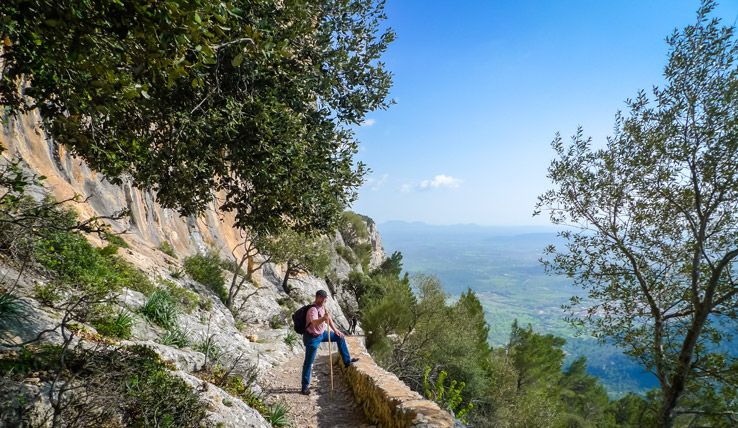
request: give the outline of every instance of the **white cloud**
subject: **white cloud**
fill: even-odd
[[[370,127],[376,123],[376,119],[372,118],[370,118],[363,121],[360,126],[365,127]]]
[[[389,176],[388,174],[384,174],[383,176],[378,179],[372,177],[368,178],[365,182],[365,185],[370,186],[371,190],[374,191],[378,191],[388,180]]]
[[[400,190],[403,192],[409,192],[415,190],[421,191],[440,188],[458,188],[464,180],[442,174],[441,174],[436,176],[431,180],[424,180],[417,184],[409,183],[402,186]]]

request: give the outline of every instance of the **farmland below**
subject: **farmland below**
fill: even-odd
[[[516,318],[521,325],[531,324],[536,332],[553,334],[566,339],[567,363],[576,357],[587,356],[590,374],[599,376],[612,398],[618,398],[629,392],[641,394],[657,385],[655,377],[630,360],[617,347],[599,344],[590,337],[577,337],[576,331],[563,320],[564,313],[561,308],[573,295],[581,295],[583,291],[573,286],[569,278],[546,275],[539,260],[546,246],[563,244],[554,229],[543,227],[487,227],[472,225],[433,226],[420,223],[388,222],[378,226],[388,255],[399,250],[403,255],[403,267],[410,275],[425,274],[438,276],[452,300],[469,288],[475,292],[484,307],[485,316],[490,327],[489,342],[494,347],[507,345],[512,321]]]

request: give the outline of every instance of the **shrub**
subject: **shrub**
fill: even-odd
[[[176,253],[171,245],[168,241],[162,241],[156,248],[165,254],[166,254],[176,259],[178,258],[177,254]]]
[[[113,256],[113,255],[117,254],[118,251],[120,247],[114,244],[110,244],[102,248],[99,248],[98,251],[102,256],[107,257]]]
[[[369,243],[365,243],[363,244],[359,244],[354,247],[353,250],[358,262],[361,266],[364,273],[369,273],[369,263],[371,259],[372,249],[372,245]]]
[[[225,353],[221,347],[215,343],[212,336],[194,345],[193,349],[194,349],[206,355],[211,362],[216,362],[220,360]]]
[[[104,294],[111,292],[116,292],[125,287],[149,295],[153,292],[154,286],[144,273],[119,257],[113,255],[111,246],[120,244],[112,244],[102,249],[95,249],[81,233],[61,230],[46,230],[42,232],[43,238],[36,243],[36,256],[43,266],[58,276],[62,283],[85,291],[94,291]]]
[[[116,275],[116,281],[123,287],[139,292],[149,297],[156,289],[155,285],[150,280],[148,276],[142,271],[119,257],[115,257],[111,260],[113,264],[113,269]]]
[[[107,232],[103,234],[104,239],[106,240],[110,243],[122,248],[130,248],[130,246],[120,235]]]
[[[272,426],[277,428],[289,426],[291,425],[288,416],[289,410],[289,406],[284,401],[280,401],[272,405],[269,409],[269,415],[268,420],[272,425]]]
[[[203,310],[207,312],[211,312],[213,308],[213,304],[211,299],[206,296],[200,296],[199,303],[199,307]]]
[[[190,313],[198,307],[199,302],[199,298],[197,294],[183,287],[181,287],[172,281],[164,279],[159,279],[159,284],[164,286],[178,306],[186,312]]]
[[[20,299],[20,297],[13,293],[8,292],[0,294],[0,334],[4,333],[8,328],[10,323],[20,320],[26,312],[26,305],[24,301]]]
[[[159,342],[163,345],[170,346],[175,346],[181,348],[189,346],[191,342],[189,335],[176,324],[166,331],[168,332],[163,336]]]
[[[222,274],[222,270],[220,264],[221,260],[219,256],[210,250],[206,255],[199,254],[185,258],[184,263],[185,271],[196,281],[208,287],[224,302],[227,300],[227,292],[225,288],[225,281]]]
[[[352,266],[356,265],[357,261],[356,257],[354,253],[350,248],[343,246],[337,246],[336,249],[337,254],[341,257]]]
[[[61,299],[62,295],[61,291],[58,285],[52,282],[50,282],[43,285],[36,285],[34,288],[34,298],[40,302],[48,306],[54,307],[57,302]]]
[[[122,310],[115,315],[109,315],[92,322],[92,324],[100,335],[122,339],[129,339],[131,336],[131,330],[133,323],[134,315],[128,311]]]
[[[177,427],[200,428],[205,421],[207,405],[186,382],[168,373],[158,355],[148,347],[136,346],[99,351],[90,349],[84,350],[79,348],[66,350],[61,346],[22,347],[11,357],[0,360],[0,372],[11,376],[15,373],[22,376],[30,372],[39,372],[43,381],[51,381],[58,375],[61,381],[56,388],[64,388],[67,383],[74,383],[75,394],[68,394],[66,403],[53,418],[60,426],[120,426],[121,417],[127,427]],[[61,370],[62,354],[64,358],[64,370]]]
[[[284,339],[284,341],[289,347],[292,351],[294,346],[297,341],[298,337],[294,332],[290,332]]]
[[[180,279],[185,274],[184,269],[180,269],[169,266],[169,271],[170,277],[171,277],[175,279]]]
[[[141,309],[141,311],[146,318],[158,325],[168,330],[176,326],[178,312],[176,303],[168,291],[160,290],[153,293]]]

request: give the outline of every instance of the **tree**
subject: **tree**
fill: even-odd
[[[559,382],[561,389],[561,399],[564,406],[564,417],[567,421],[566,426],[570,428],[587,427],[596,428],[603,428],[607,426],[615,426],[614,417],[605,413],[608,407],[609,401],[605,388],[598,381],[598,377],[592,376],[586,373],[586,357],[580,357],[572,362],[564,372]]]
[[[261,254],[259,248],[269,245],[266,237],[253,232],[241,231],[241,234],[242,241],[231,249],[231,254],[233,258],[230,264],[230,269],[233,274],[228,291],[228,295],[225,304],[230,310],[234,309],[235,300],[242,289],[246,282],[251,281],[253,273],[261,269],[265,264],[271,262],[271,257],[262,255],[261,261],[254,262],[255,257]],[[242,301],[237,311],[239,311],[245,304],[248,298],[258,293],[259,288],[258,285],[256,290],[250,294],[242,297]],[[243,248],[240,256],[236,255],[239,248]],[[246,267],[245,276],[243,269],[245,263]]]
[[[301,231],[333,229],[346,205],[353,201],[367,168],[352,160],[358,144],[348,126],[360,123],[369,111],[386,108],[391,76],[379,59],[395,36],[391,30],[379,30],[385,18],[382,0],[295,0],[280,2],[182,0],[175,2],[153,2],[146,0],[57,0],[52,8],[46,0],[7,0],[0,3],[0,103],[7,114],[39,109],[46,132],[116,184],[127,178],[137,187],[154,190],[159,204],[186,214],[199,213],[215,199],[222,210],[235,212],[235,226],[273,233],[287,225]]]
[[[519,326],[517,320],[514,320],[511,331],[510,340],[507,347],[508,353],[518,374],[518,392],[522,392],[527,389],[537,387],[553,388],[558,382],[563,364],[564,354],[561,348],[565,343],[565,339],[550,334],[544,335],[534,333],[531,325],[525,328]]]
[[[331,248],[325,237],[317,237],[303,234],[287,229],[280,234],[264,241],[262,252],[268,255],[273,263],[283,263],[285,267],[285,272],[282,283],[282,289],[288,294],[292,291],[288,284],[289,279],[302,273],[309,272],[316,276],[324,275],[331,262]]]
[[[586,291],[589,299],[573,298],[568,308],[571,322],[591,332],[602,341],[611,341],[658,378],[661,394],[657,419],[659,427],[672,427],[677,415],[710,409],[684,408],[684,392],[703,384],[722,391],[727,404],[738,386],[738,357],[729,351],[738,316],[738,286],[735,275],[738,246],[738,72],[736,61],[738,50],[733,27],[720,27],[719,20],[708,17],[715,3],[705,0],[698,12],[698,22],[666,38],[671,51],[665,71],[666,85],[653,90],[653,103],[642,90],[635,99],[628,100],[629,113],[617,115],[614,135],[602,149],[595,150],[580,128],[567,148],[558,135],[552,144],[559,157],[550,164],[549,176],[557,187],[540,196],[535,212],[548,209],[552,223],[571,227],[560,233],[567,241],[566,249],[548,248],[547,253],[553,257],[544,263],[549,272],[567,275]]]

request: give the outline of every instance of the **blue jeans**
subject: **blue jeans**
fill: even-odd
[[[321,336],[314,338],[309,334],[303,334],[303,340],[306,350],[302,373],[302,387],[305,388],[309,386],[312,366],[320,343],[324,342],[328,342],[328,332],[325,330]],[[344,365],[349,365],[351,358],[344,338],[339,338],[333,331],[331,333],[330,341],[338,344],[338,351],[343,361]]]

